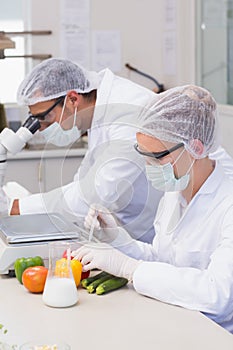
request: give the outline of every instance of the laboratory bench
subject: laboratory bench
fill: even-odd
[[[187,310],[180,307],[174,306],[145,297],[136,293],[131,284],[113,292],[104,295],[88,294],[86,290],[78,287],[79,301],[75,306],[68,308],[52,308],[43,304],[42,295],[29,293],[24,286],[19,283],[17,279],[6,276],[0,276],[0,321],[8,330],[7,334],[2,335],[3,340],[12,344],[20,344],[37,339],[51,342],[65,341],[70,345],[72,350],[77,350],[81,349],[90,350],[96,349],[107,350],[131,349],[136,350],[148,349],[161,350],[205,350],[209,349],[214,350],[222,349],[227,350],[233,350],[233,336],[225,330],[199,312]]]
[[[55,188],[60,187],[69,183],[73,180],[73,177],[81,163],[81,162],[88,148],[84,148],[56,149],[37,150],[25,149],[15,155],[9,154],[7,158],[7,165],[5,182],[12,181],[16,181],[27,189],[32,193],[44,192],[49,191]]]

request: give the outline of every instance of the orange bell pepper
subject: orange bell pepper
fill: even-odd
[[[62,258],[56,261],[55,271],[55,275],[59,277],[65,277],[69,278],[70,277],[69,272],[69,266],[68,261],[66,258]],[[74,259],[70,261],[70,264],[74,280],[77,287],[80,283],[82,271],[82,265],[80,261]]]

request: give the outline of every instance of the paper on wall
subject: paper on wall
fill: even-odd
[[[75,25],[80,28],[89,28],[90,26],[90,1],[88,0],[61,0],[60,4],[61,4],[60,8],[61,12],[60,14],[61,22],[62,23],[66,25],[71,24],[71,25]]]
[[[85,29],[73,28],[67,26],[63,31],[62,30],[60,41],[61,39],[61,51],[62,57],[72,60],[72,61],[80,64],[84,67],[88,69],[90,64],[90,60],[89,39],[89,29]]]
[[[176,32],[172,31],[165,31],[163,37],[163,56],[164,74],[167,75],[176,75],[177,67],[177,58],[176,60],[177,53],[176,34]]]
[[[80,64],[88,69],[90,65],[90,36],[89,32],[90,20],[90,0],[61,0],[61,4],[60,8],[61,12],[60,19],[60,50],[62,57],[69,59]]]
[[[176,5],[176,0],[165,0],[164,4],[164,8],[165,14],[164,16],[165,30],[176,30],[176,9],[177,3]]]
[[[113,72],[117,72],[121,71],[121,42],[120,31],[92,31],[92,69],[96,71],[103,70],[101,69],[107,68],[111,69]]]

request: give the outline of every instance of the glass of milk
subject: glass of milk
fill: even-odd
[[[78,301],[78,295],[77,288],[73,276],[70,263],[71,259],[71,247],[70,243],[66,242],[52,242],[48,244],[49,252],[49,268],[47,277],[42,298],[43,298],[43,301],[47,306],[60,308],[61,307],[69,307],[75,305]],[[65,252],[66,258],[62,258]]]

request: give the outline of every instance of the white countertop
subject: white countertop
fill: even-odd
[[[93,294],[88,294],[86,290],[79,288],[79,301],[76,306],[64,309],[57,309],[48,307],[43,304],[41,295],[31,294],[14,278],[2,276],[0,280],[0,321],[8,330],[8,334],[2,335],[2,339],[12,344],[21,344],[39,337],[56,341],[64,340],[71,345],[72,350],[106,350],[123,350],[127,349],[140,350],[146,349],[163,350],[217,350],[221,349],[228,350],[233,350],[233,336],[200,313],[173,306],[139,295],[133,289],[131,285],[108,294],[100,296]]]
[[[58,158],[66,156],[73,157],[83,157],[87,151],[87,148],[73,148],[67,149],[57,148],[59,149],[36,150],[24,149],[20,152],[14,155],[10,154],[6,155],[8,160],[23,159],[30,159],[51,158]]]

